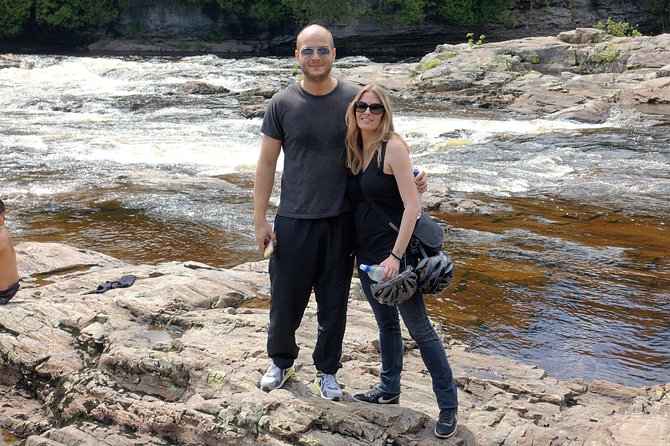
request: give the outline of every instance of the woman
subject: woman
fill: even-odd
[[[347,193],[353,207],[356,230],[356,256],[359,264],[380,264],[385,271],[380,284],[376,284],[364,273],[359,274],[364,292],[373,310],[380,332],[381,369],[379,385],[366,393],[353,395],[356,400],[378,404],[399,404],[400,380],[403,364],[403,344],[399,322],[400,314],[412,338],[419,347],[422,358],[431,376],[440,414],[435,430],[436,437],[446,438],[455,434],[457,425],[456,418],[458,403],[456,385],[443,345],[429,321],[422,293],[414,291],[410,298],[397,305],[382,304],[372,296],[371,286],[383,290],[384,286],[402,276],[399,271],[406,268],[412,261],[405,253],[420,210],[407,143],[394,130],[390,98],[387,92],[378,85],[367,85],[358,93],[348,108],[346,117],[347,131],[346,141],[348,166],[352,174],[347,185]],[[398,232],[389,227],[379,216],[368,200],[377,204],[399,228]]]

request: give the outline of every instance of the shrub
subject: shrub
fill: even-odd
[[[595,54],[595,61],[598,63],[612,63],[616,61],[618,57],[618,51],[615,45],[610,44],[603,50]]]
[[[480,35],[478,40],[474,42],[474,34],[472,33],[468,33],[466,34],[467,42],[468,44],[472,46],[478,46],[483,44],[486,36],[484,35]]]
[[[599,20],[593,27],[600,30],[605,30],[609,34],[616,37],[636,37],[642,35],[637,29],[638,25],[632,26],[627,22],[620,21],[616,22],[612,21],[610,16],[607,20],[608,21],[604,24]]]
[[[421,72],[437,67],[440,63],[438,59],[432,59],[434,60],[430,60],[423,62],[422,62],[417,66],[417,70]]]

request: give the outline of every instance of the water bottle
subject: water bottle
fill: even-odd
[[[376,282],[380,282],[384,274],[384,268],[379,265],[372,265],[360,264],[359,267],[362,271],[366,272],[371,279]]]
[[[418,192],[417,190],[417,195],[419,207],[419,210],[421,211],[422,206],[422,192]],[[414,167],[413,172],[415,178],[420,172],[421,171],[417,168],[415,168]],[[420,216],[420,212],[419,211],[419,217],[418,215],[417,220]]]

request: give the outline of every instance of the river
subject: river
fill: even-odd
[[[473,114],[457,108],[439,111],[417,104],[400,102],[396,111],[397,130],[409,139],[414,163],[427,171],[433,188],[449,187],[451,196],[484,204],[475,212],[459,209],[432,214],[450,224],[446,248],[458,266],[454,284],[442,295],[428,298],[431,315],[454,337],[478,351],[503,355],[540,366],[558,379],[604,380],[635,386],[670,382],[670,201],[670,126],[623,113],[598,126],[565,121],[510,119],[506,114]],[[259,146],[260,118],[245,118],[240,112],[246,91],[293,82],[293,60],[272,58],[222,59],[214,56],[178,57],[88,57],[24,55],[20,67],[0,69],[0,195],[8,207],[7,225],[15,241],[53,241],[96,250],[134,263],[195,260],[224,268],[259,259],[251,227],[253,174]],[[178,89],[192,79],[226,87],[231,94],[186,95]],[[277,204],[277,187],[271,201]]]

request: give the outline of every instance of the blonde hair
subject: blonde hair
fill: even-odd
[[[364,93],[371,92],[377,95],[384,106],[384,111],[381,116],[381,122],[369,144],[378,153],[378,166],[381,162],[381,149],[383,141],[388,141],[393,137],[397,137],[405,146],[409,152],[409,147],[402,137],[395,132],[393,122],[393,114],[390,95],[384,88],[377,84],[368,84],[361,89],[349,105],[347,109],[345,120],[347,128],[345,140],[347,159],[347,166],[352,174],[356,175],[363,170],[365,148],[363,144],[360,128],[358,127],[354,103],[360,99]]]

